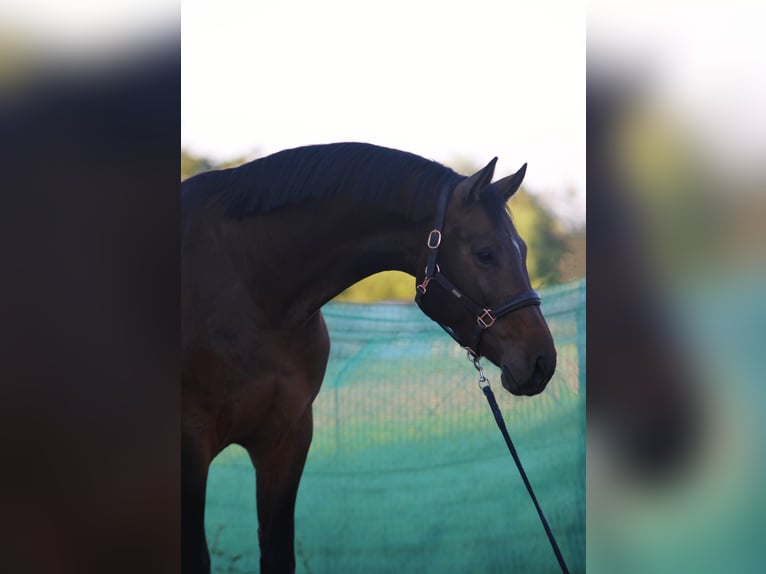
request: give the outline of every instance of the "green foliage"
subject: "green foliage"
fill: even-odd
[[[398,271],[385,271],[366,278],[348,288],[335,299],[339,301],[360,302],[389,301],[394,300],[410,300],[414,298],[415,288],[415,279],[408,274]]]
[[[565,245],[565,251],[560,260],[558,265],[560,276],[560,282],[564,283],[577,279],[582,278],[586,276],[586,226],[583,224],[567,231],[563,238]]]
[[[560,274],[559,263],[566,250],[566,244],[563,237],[559,232],[554,218],[550,211],[543,206],[539,200],[522,189],[510,202],[513,221],[519,233],[528,245],[527,268],[533,286],[537,287],[543,284],[548,285],[559,283],[561,278]]]
[[[181,150],[181,181],[199,173],[215,169],[223,169],[237,166],[250,160],[248,158],[242,157],[237,158],[224,162],[217,163],[207,158],[195,155],[185,150]]]
[[[182,149],[181,154],[181,181],[182,181],[194,175],[214,168],[213,162],[207,158],[196,156]]]

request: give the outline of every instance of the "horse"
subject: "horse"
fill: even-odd
[[[294,572],[294,511],[298,487],[312,437],[312,403],[321,388],[331,342],[320,308],[356,281],[383,270],[400,270],[415,277],[416,299],[423,312],[439,324],[477,359],[484,356],[501,369],[501,385],[516,396],[542,393],[556,367],[556,349],[526,269],[526,245],[513,225],[506,203],[521,186],[527,166],[492,184],[497,157],[472,176],[461,175],[443,165],[411,153],[363,143],[335,143],[284,150],[237,167],[201,173],[182,182],[182,570],[188,573],[211,571],[204,529],[205,490],[209,464],[227,445],[238,444],[246,450],[255,469],[260,567],[262,574]]]

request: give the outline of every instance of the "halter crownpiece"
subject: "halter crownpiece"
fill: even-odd
[[[438,251],[442,241],[442,233],[448,204],[454,189],[450,186],[445,186],[440,194],[437,204],[434,227],[430,232],[427,238],[428,256],[423,279],[416,287],[415,301],[424,313],[430,317],[442,327],[458,344],[465,348],[475,357],[480,357],[479,346],[484,331],[492,326],[500,317],[527,306],[540,305],[541,299],[538,293],[531,289],[524,292],[499,305],[489,308],[480,305],[466,295],[449,280],[441,270],[437,262],[438,256]],[[423,308],[422,299],[427,292],[432,280],[452,295],[459,301],[475,316],[477,324],[470,341],[466,341],[456,332],[433,317]]]

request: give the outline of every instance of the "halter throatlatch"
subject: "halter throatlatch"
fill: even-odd
[[[437,263],[438,251],[442,241],[442,234],[448,203],[455,187],[447,185],[440,194],[437,204],[434,227],[430,232],[427,238],[428,255],[427,262],[422,281],[416,287],[415,301],[426,314],[431,315],[422,307],[422,299],[433,281],[457,299],[476,318],[476,325],[470,340],[464,338],[454,330],[432,317],[456,342],[466,349],[475,357],[480,357],[479,346],[484,331],[489,328],[502,316],[524,307],[532,305],[540,305],[541,299],[538,293],[531,289],[520,294],[501,304],[488,308],[478,304],[459,289],[444,274]]]

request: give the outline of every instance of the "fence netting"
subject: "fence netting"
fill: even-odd
[[[456,573],[558,572],[558,566],[543,529],[476,380],[476,372],[454,341],[412,303],[357,304],[330,302],[323,309],[333,344],[323,387],[314,404],[314,436],[298,494],[295,531],[296,571],[301,574]],[[572,573],[585,571],[585,280],[541,290],[542,308],[554,337],[558,354],[558,370],[544,392],[534,397],[514,397],[501,387],[499,370],[485,360],[485,367],[524,466]],[[244,450],[234,445],[221,453],[211,467],[207,489],[206,528],[214,573],[259,572],[254,471]]]

